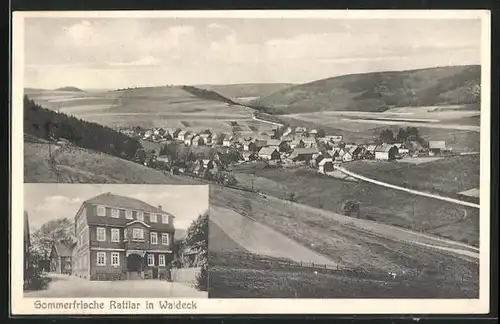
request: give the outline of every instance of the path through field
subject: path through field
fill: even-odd
[[[305,247],[282,234],[275,231],[264,225],[250,219],[230,209],[211,205],[210,220],[220,227],[231,239],[252,253],[274,257],[283,258],[287,258],[297,262],[311,262],[324,265],[336,266],[337,264],[331,260]]]

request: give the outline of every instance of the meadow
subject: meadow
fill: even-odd
[[[356,278],[343,275],[319,272],[317,276],[309,269],[289,265],[284,267],[279,265],[287,262],[261,255],[249,259],[243,256],[249,253],[223,233],[225,228],[210,225],[214,232],[210,237],[209,249],[210,253],[210,285],[211,297],[312,297],[319,294],[323,297],[348,297],[387,296],[387,292],[377,292],[375,288],[388,287],[394,297],[467,296],[477,296],[478,274],[477,260],[417,244],[412,237],[403,232],[395,235],[394,231],[386,232],[377,228],[377,224],[361,219],[352,224],[348,217],[338,216],[299,204],[294,204],[286,201],[226,188],[220,188],[212,186],[210,190],[211,204],[223,208],[230,202],[231,208],[240,212],[250,214],[258,221],[284,234],[305,246],[332,259],[343,267],[355,268],[360,267],[366,270],[366,277]],[[389,271],[413,273],[418,274],[397,284],[390,282],[385,275]],[[415,288],[427,281],[422,291]],[[330,288],[338,284],[341,288],[335,291]],[[442,242],[449,247],[454,244]],[[269,284],[274,278],[275,284]]]
[[[261,166],[248,167],[244,170],[232,170],[240,186],[249,188],[283,199],[289,199],[292,194],[299,203],[342,214],[342,204],[348,200],[355,200],[360,202],[360,217],[402,227],[424,232],[437,234],[444,237],[478,246],[479,242],[479,213],[477,209],[460,206],[434,199],[420,196],[368,183],[344,181],[320,174],[312,169],[289,169],[267,168]],[[409,173],[412,177],[414,185],[419,185],[420,171]],[[404,172],[404,169],[394,169],[387,173],[388,180],[397,178],[390,176],[394,172]],[[445,189],[449,182],[454,183],[454,178],[448,179],[444,175],[442,185]],[[436,182],[425,182],[425,176],[423,176],[422,186],[439,186]],[[412,183],[408,176],[405,181]],[[461,227],[460,231],[455,230],[457,226]],[[348,163],[345,168],[349,169]]]

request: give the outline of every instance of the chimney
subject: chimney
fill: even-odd
[[[158,209],[162,211],[162,206],[160,205],[158,205]]]

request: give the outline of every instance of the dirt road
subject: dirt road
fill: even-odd
[[[317,264],[325,264],[333,266],[338,265],[335,262],[307,248],[284,235],[264,225],[254,221],[230,209],[211,205],[210,220],[220,227],[230,238],[250,252],[261,255],[283,258],[288,258],[298,262],[313,262]]]

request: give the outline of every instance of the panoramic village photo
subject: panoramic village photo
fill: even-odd
[[[98,296],[202,296],[226,298],[479,298],[481,59],[481,22],[479,18],[456,19],[198,18],[25,18],[24,23],[24,167],[26,226],[28,271],[52,279],[43,290],[26,290],[25,296],[71,296],[91,294]],[[209,191],[210,205],[203,193],[192,194],[167,185],[189,185]],[[70,204],[66,207],[36,205],[59,196]],[[192,240],[190,226],[206,226],[203,240]],[[153,197],[164,192],[179,198],[164,203]],[[199,241],[209,248],[195,249]]]
[[[178,297],[207,298],[208,208],[208,186],[119,185],[25,184],[24,241],[24,297]]]

